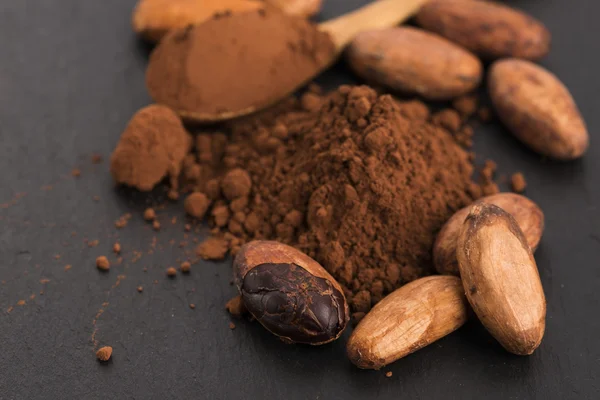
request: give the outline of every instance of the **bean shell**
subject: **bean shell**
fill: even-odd
[[[516,137],[536,152],[560,160],[571,160],[581,157],[586,151],[589,145],[589,138],[586,125],[570,93],[557,77],[542,67],[524,60],[508,59],[495,62],[490,69],[488,86],[492,102],[500,119]]]
[[[447,100],[469,92],[479,85],[482,78],[482,64],[474,55],[440,36],[413,27],[397,27],[388,29],[360,33],[351,43],[347,51],[347,58],[352,69],[367,81],[388,87],[405,94],[416,94],[430,100]]]
[[[550,47],[551,35],[542,23],[522,12],[504,5],[489,1],[459,0],[431,0],[422,7],[416,18],[417,23],[423,28],[437,33],[462,46],[487,60],[508,57],[516,57],[533,60],[537,60],[548,54]]]

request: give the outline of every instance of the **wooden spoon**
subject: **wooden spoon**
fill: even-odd
[[[270,99],[262,104],[255,104],[247,108],[231,111],[226,111],[215,113],[204,113],[182,110],[177,110],[180,115],[186,122],[195,123],[213,123],[247,115],[266,108],[278,102],[309,82],[316,76],[333,64],[350,41],[358,34],[365,31],[387,28],[394,26],[404,21],[418,11],[427,0],[380,0],[357,10],[318,25],[318,29],[329,34],[331,39],[335,46],[335,50],[322,68],[315,70],[313,75],[307,79],[298,82],[293,89],[275,98]]]

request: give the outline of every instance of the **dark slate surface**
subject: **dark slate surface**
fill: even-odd
[[[140,213],[146,203],[161,203],[161,192],[151,198],[114,190],[106,164],[92,165],[89,157],[94,151],[108,157],[131,114],[150,101],[143,86],[147,51],[131,33],[129,19],[134,0],[83,1],[79,0],[1,0],[0,11],[0,203],[11,203],[0,208],[0,399],[156,399],[179,398],[226,399],[432,399],[439,398],[480,399],[600,399],[600,320],[598,316],[600,277],[600,149],[594,139],[600,126],[598,20],[600,4],[591,0],[512,1],[544,21],[553,33],[553,52],[542,63],[560,76],[571,90],[588,123],[593,145],[584,160],[563,165],[545,161],[519,144],[498,125],[477,129],[476,146],[480,156],[496,159],[503,174],[524,170],[530,185],[527,194],[541,205],[547,217],[547,230],[536,256],[548,300],[547,334],[539,350],[531,357],[515,357],[504,352],[475,321],[460,331],[378,372],[357,370],[346,360],[344,346],[348,333],[336,343],[320,348],[284,345],[255,324],[240,321],[232,332],[222,305],[232,294],[229,262],[197,264],[190,276],[167,281],[163,271],[183,254],[169,240],[182,240],[181,224],[169,225],[170,216],[182,217],[181,206],[173,205],[160,214],[165,228],[157,237],[157,252],[147,255],[154,233],[141,220]],[[117,236],[123,246],[126,262],[101,275],[94,267],[95,256],[108,253]],[[105,366],[96,361],[91,340],[94,329],[99,343],[114,346],[114,359]],[[325,0],[324,18],[333,17],[367,1]],[[331,85],[351,81],[347,72],[341,66],[320,80]],[[135,216],[127,228],[117,233],[112,222],[130,210]],[[83,173],[80,179],[69,177],[70,169],[79,166]],[[98,247],[87,248],[83,238],[100,240]],[[132,250],[142,250],[145,255],[134,264]],[[108,302],[104,314],[94,318],[104,302]],[[136,292],[137,285],[146,287],[142,295]],[[387,370],[394,372],[392,379],[383,377]],[[118,274],[127,276],[117,286]]]

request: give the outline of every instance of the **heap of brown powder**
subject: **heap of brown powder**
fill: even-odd
[[[219,132],[205,132],[195,135],[195,150],[183,159],[180,184],[183,191],[203,194],[207,201],[206,217],[212,229],[212,237],[198,247],[199,255],[212,259],[223,258],[230,249],[234,254],[243,243],[256,239],[270,239],[293,245],[316,259],[335,276],[344,289],[357,320],[385,295],[404,283],[432,273],[431,250],[436,233],[453,213],[480,196],[482,189],[471,180],[473,169],[468,153],[457,144],[449,130],[435,123],[426,106],[418,101],[400,102],[388,95],[380,96],[371,88],[343,86],[328,95],[322,95],[315,88],[298,99],[292,98],[261,114],[229,123]]]

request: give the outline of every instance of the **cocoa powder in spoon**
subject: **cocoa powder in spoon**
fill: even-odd
[[[283,97],[295,89],[299,83],[308,80],[330,60],[335,48],[328,34],[318,30],[316,26],[303,19],[286,15],[276,9],[268,7],[263,10],[217,16],[199,25],[171,32],[160,43],[151,56],[146,78],[149,91],[154,100],[180,112],[207,114],[232,113],[253,107],[263,107]]]

